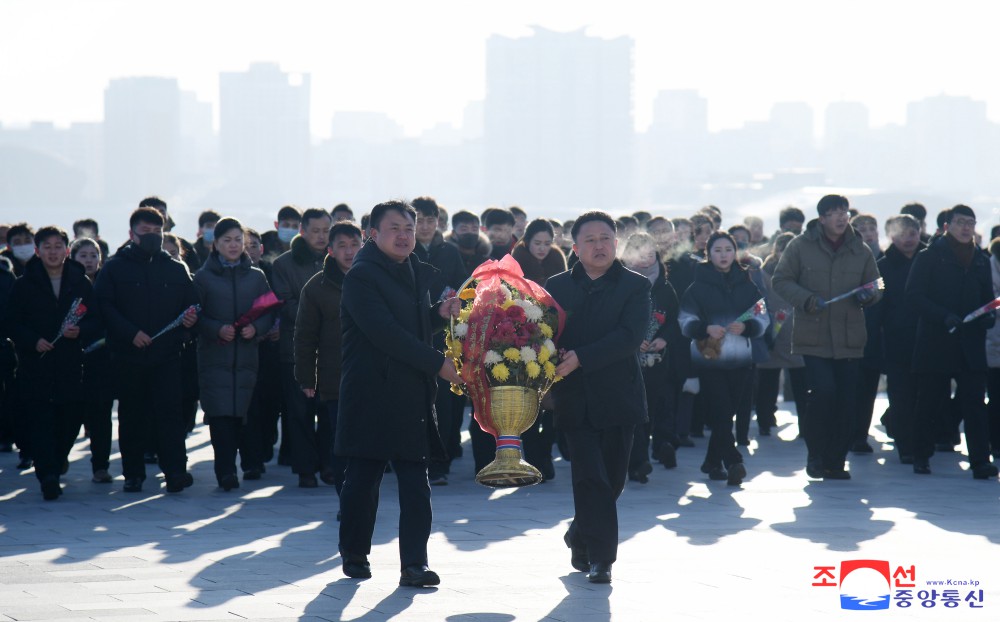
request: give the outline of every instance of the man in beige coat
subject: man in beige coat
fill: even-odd
[[[882,293],[877,289],[865,290],[849,298],[831,303],[826,301],[879,278],[874,256],[857,232],[849,226],[848,199],[838,195],[826,195],[817,204],[819,218],[808,224],[805,232],[789,243],[774,272],[772,283],[775,292],[795,307],[792,337],[792,353],[803,355],[809,390],[809,406],[806,416],[800,418],[799,425],[808,449],[806,472],[809,477],[819,479],[851,479],[844,467],[846,455],[850,444],[860,362],[867,338],[863,308],[878,301]]]

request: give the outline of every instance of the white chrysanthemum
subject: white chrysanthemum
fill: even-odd
[[[488,350],[484,357],[484,363],[488,366],[492,366],[498,363],[502,362],[503,358],[501,354],[493,350]]]
[[[504,296],[506,300],[512,300],[513,298],[512,291],[511,293],[510,289],[503,285],[500,285],[500,289]]]
[[[465,338],[467,334],[468,330],[468,324],[464,323],[460,323],[455,325],[454,330],[454,336],[458,338]]]
[[[550,339],[546,339],[543,344],[549,351],[551,355],[555,355],[557,351],[554,342]]]
[[[531,347],[525,346],[520,348],[520,354],[522,361],[526,363],[537,360],[536,352]]]
[[[518,300],[514,302],[524,310],[528,321],[533,322],[537,322],[541,320],[543,316],[543,311],[539,306],[527,300]]]

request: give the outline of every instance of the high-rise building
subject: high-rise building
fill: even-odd
[[[235,204],[251,207],[299,202],[310,194],[309,181],[311,141],[310,136],[310,76],[306,74],[287,74],[274,63],[256,63],[244,72],[225,72],[220,74],[220,142],[221,164],[227,180],[226,196]]]
[[[133,77],[112,80],[105,91],[104,110],[105,198],[112,202],[125,201],[132,206],[143,197],[152,194],[168,197],[176,190],[180,139],[180,92],[176,78]]]
[[[578,213],[581,209],[627,207],[631,202],[633,121],[632,114],[632,39],[625,37],[606,39],[588,36],[582,30],[563,34],[536,27],[532,36],[517,38],[494,36],[487,41],[486,92],[484,115],[484,141],[486,157],[486,200],[492,204],[519,204],[531,208],[561,209]]]

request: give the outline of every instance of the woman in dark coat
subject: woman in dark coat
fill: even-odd
[[[519,264],[526,278],[540,285],[544,286],[547,279],[566,270],[566,259],[561,249],[553,243],[555,230],[547,219],[537,219],[529,223],[522,238],[515,246],[511,254]],[[522,443],[526,461],[539,469],[545,481],[555,478],[555,472],[552,456],[552,445],[556,441],[557,433],[550,399],[546,399],[533,425],[522,434]]]
[[[9,325],[19,358],[17,380],[31,417],[31,434],[36,474],[45,500],[56,500],[61,493],[59,478],[68,466],[67,459],[80,426],[82,413],[82,388],[83,348],[95,335],[96,317],[92,286],[81,265],[67,257],[68,235],[57,227],[43,227],[35,236],[37,254],[26,263],[24,275],[15,282],[8,306]],[[75,299],[80,299],[86,311],[76,326],[61,329]]]
[[[264,335],[273,323],[273,313],[269,312],[238,328],[233,324],[252,307],[255,299],[271,290],[261,269],[253,267],[244,249],[243,226],[233,218],[223,218],[215,227],[214,249],[193,279],[201,301],[202,309],[198,329],[200,338],[198,353],[200,400],[209,425],[215,456],[215,471],[220,487],[227,491],[239,487],[235,461],[238,448],[241,454],[244,477],[256,478],[262,469],[261,425],[254,418],[258,412],[250,404],[257,378],[258,360],[257,334]]]
[[[679,363],[687,356],[688,340],[681,336],[678,322],[679,304],[677,295],[667,279],[666,268],[660,260],[655,239],[647,233],[636,233],[628,238],[622,258],[626,267],[647,277],[651,283],[652,312],[645,337],[639,349],[650,423],[636,426],[629,468],[629,479],[645,484],[652,469],[650,462],[650,437],[652,434],[652,457],[668,468],[676,467],[676,399],[687,373],[686,368]],[[675,372],[683,370],[680,376]]]
[[[708,397],[708,418],[712,431],[702,471],[714,480],[726,480],[729,485],[740,485],[746,473],[742,456],[736,447],[732,431],[734,418],[739,399],[751,377],[752,355],[751,339],[761,337],[769,323],[767,313],[762,313],[744,321],[736,320],[760,299],[761,295],[743,267],[736,260],[736,244],[731,235],[723,231],[711,234],[706,247],[709,259],[697,267],[694,281],[681,300],[680,324],[682,332],[693,340],[692,359],[695,367],[700,370],[701,389]]]

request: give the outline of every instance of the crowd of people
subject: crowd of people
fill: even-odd
[[[544,400],[535,424],[523,434],[523,456],[550,481],[556,452],[571,463],[576,516],[566,537],[574,565],[596,582],[608,581],[617,550],[616,501],[628,480],[646,484],[656,463],[670,469],[699,442],[706,447],[700,471],[736,487],[749,475],[744,457],[755,415],[758,437],[774,433],[779,392],[794,400],[808,478],[850,480],[847,455],[873,452],[868,436],[883,375],[890,407],[879,415],[901,463],[926,476],[935,452],[955,451],[963,424],[972,477],[995,479],[1000,448],[1000,396],[1000,369],[1000,332],[993,309],[974,314],[1000,295],[1000,227],[993,227],[987,249],[981,246],[975,211],[962,204],[939,212],[934,234],[926,233],[926,208],[913,202],[883,223],[850,207],[847,197],[829,194],[820,200],[813,220],[795,206],[780,210],[778,231],[768,237],[758,216],[724,227],[721,209],[710,205],[685,218],[588,212],[570,221],[534,218],[518,207],[449,213],[431,197],[382,203],[360,218],[344,203],[330,210],[282,206],[270,231],[261,233],[211,210],[199,215],[197,238],[190,242],[175,234],[165,201],[145,198],[129,218],[129,241],[113,250],[92,218],[76,221],[71,236],[58,226],[0,225],[0,452],[18,451],[18,469],[34,468],[45,501],[59,498],[70,451],[84,427],[89,442],[93,482],[109,484],[115,400],[124,492],[141,492],[149,463],[158,465],[170,494],[193,485],[184,444],[200,407],[210,431],[217,485],[228,492],[278,466],[289,466],[303,489],[332,485],[341,499],[341,551],[348,576],[370,577],[368,560],[382,474],[392,471],[400,482],[401,585],[434,585],[439,579],[427,566],[431,486],[474,475],[494,458],[495,441],[467,412],[467,399],[448,388],[463,381],[445,352],[444,324],[460,311],[456,294],[478,266],[510,254],[528,279],[545,287],[568,313],[557,373],[565,377]],[[473,469],[453,474],[467,425]]]

